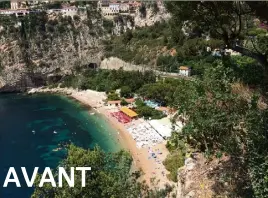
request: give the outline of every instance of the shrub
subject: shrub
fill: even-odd
[[[166,168],[166,169],[171,173],[167,175],[168,179],[173,180],[171,181],[177,182],[177,173],[178,169],[184,165],[184,157],[181,151],[179,150],[177,150],[170,154],[169,154],[163,163]]]
[[[73,19],[75,20],[73,21],[80,22],[81,20],[80,16],[76,15],[74,15]]]
[[[124,99],[122,99],[120,103],[120,105],[124,106],[128,105],[128,102]]]
[[[150,119],[148,118],[155,119],[160,119],[164,117],[164,114],[161,112],[155,109],[145,105],[143,106],[137,106],[137,109],[136,110],[139,115],[139,117],[144,117],[146,119]]]
[[[123,97],[128,98],[133,96],[131,89],[129,86],[122,86],[120,92],[121,97]]]
[[[103,22],[103,26],[106,31],[110,34],[112,33],[112,31],[114,24],[113,26],[113,21],[106,19],[104,19]]]
[[[61,85],[61,87],[70,87],[77,88],[79,83],[79,81],[78,77],[77,77],[73,75],[69,75],[71,76],[66,76],[63,81]]]
[[[107,99],[110,100],[120,100],[120,98],[117,93],[109,93]]]
[[[157,62],[157,66],[161,67],[161,69],[167,71],[172,72],[176,72],[177,70],[178,65],[176,57],[175,57],[168,55],[169,56],[160,55],[159,57],[158,55]]]

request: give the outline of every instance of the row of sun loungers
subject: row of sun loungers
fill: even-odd
[[[121,112],[115,112],[111,113],[111,116],[115,117],[118,121],[125,124],[126,123],[128,123],[132,120],[130,118],[123,113]]]
[[[153,146],[163,141],[163,139],[147,122],[143,122],[140,124],[131,126],[127,128],[128,131],[132,136],[135,141],[138,148],[144,147],[148,147]]]

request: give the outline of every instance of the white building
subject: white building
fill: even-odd
[[[18,4],[19,3],[15,1],[11,1],[10,6],[11,4],[11,10],[17,10],[19,8]]]
[[[63,16],[68,16],[75,17],[73,16],[77,15],[78,9],[78,7],[77,9],[74,5],[73,7],[66,7],[61,9],[61,12]]]
[[[191,76],[191,68],[186,66],[180,66],[179,69],[179,75],[184,76],[188,76],[186,77]]]
[[[0,15],[10,15],[14,14],[18,17],[24,16],[30,13],[29,12],[27,9],[21,9],[13,10],[9,9],[11,10],[0,10]]]
[[[141,3],[139,2],[134,1],[122,2],[117,2],[119,1],[112,2],[107,0],[103,0],[98,2],[98,10],[100,10],[103,16],[106,17],[114,16],[119,14],[123,14],[128,15],[132,13],[134,10],[134,12],[137,10]]]
[[[110,3],[109,6],[110,10],[115,12],[119,12],[120,8],[120,4],[118,3]]]
[[[69,16],[74,17],[72,16],[77,15],[78,10],[79,9],[74,6],[70,7],[66,7],[58,9],[51,9],[47,10],[48,15],[49,14],[56,13],[60,14],[59,13],[63,14],[61,15],[63,16]]]
[[[121,13],[128,13],[130,8],[129,4],[127,3],[121,3],[119,9]]]

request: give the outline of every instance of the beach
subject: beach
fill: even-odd
[[[164,187],[166,183],[173,185],[176,184],[168,180],[166,176],[168,172],[165,168],[162,162],[166,157],[169,153],[165,146],[166,142],[164,141],[153,146],[139,148],[136,146],[136,142],[128,131],[129,124],[125,124],[118,122],[115,118],[110,115],[111,111],[108,107],[104,105],[104,101],[106,98],[106,94],[103,92],[99,92],[91,90],[80,91],[75,89],[67,88],[34,88],[28,91],[29,94],[38,93],[60,93],[65,94],[73,98],[82,103],[91,107],[98,113],[104,116],[105,118],[110,124],[113,127],[118,131],[117,136],[118,139],[123,148],[131,153],[133,160],[135,169],[142,170],[143,174],[142,175],[141,180],[145,180],[149,186],[159,188]],[[132,125],[138,124],[139,121],[134,120],[131,124]],[[156,156],[152,157],[151,156],[153,152]]]

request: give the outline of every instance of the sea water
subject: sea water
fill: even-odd
[[[73,143],[84,148],[92,148],[98,144],[105,152],[116,152],[121,148],[116,137],[116,132],[100,114],[96,113],[89,113],[89,108],[84,106],[77,102],[69,98],[58,95],[42,94],[38,95],[0,94],[0,182],[4,182],[9,167],[15,167],[16,170],[20,170],[20,167],[25,167],[31,176],[34,167],[38,167],[42,168],[47,167],[56,168],[61,160],[67,155],[65,149],[59,150],[60,145],[65,144]],[[22,187],[17,189],[15,184],[10,184],[7,188],[3,188],[3,183],[0,184],[0,198],[26,198],[30,197],[33,190],[32,188],[27,188],[25,182],[21,181]],[[18,178],[23,178],[22,174],[18,173]]]

